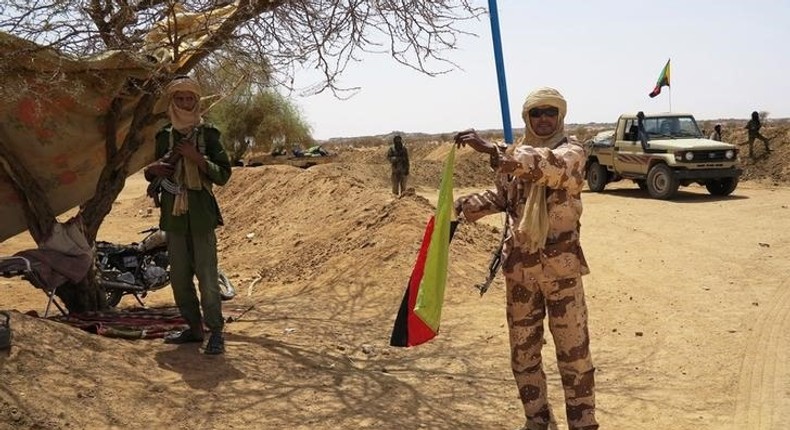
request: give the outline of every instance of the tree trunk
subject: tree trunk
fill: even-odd
[[[90,311],[104,310],[108,308],[106,300],[106,293],[102,287],[98,285],[96,266],[94,265],[89,269],[88,273],[84,279],[78,283],[68,283],[58,288],[57,295],[64,304],[69,313],[78,313]]]
[[[157,119],[151,115],[155,99],[149,90],[138,97],[133,97],[131,102],[136,104],[130,130],[126,136],[122,145],[119,148],[115,137],[124,101],[130,99],[128,94],[116,97],[113,101],[106,117],[106,141],[105,145],[106,163],[100,175],[94,196],[81,206],[77,216],[82,218],[85,236],[89,244],[93,245],[102,222],[109,213],[113,203],[124,187],[132,155],[140,148],[145,140],[140,131]],[[24,211],[30,233],[34,240],[39,245],[48,239],[57,220],[44,192],[35,177],[31,175],[20,158],[6,149],[0,135],[0,162],[13,181],[13,185],[19,197],[24,204]],[[58,287],[57,295],[70,313],[102,310],[107,308],[106,293],[98,282],[96,266],[93,264],[83,280],[77,283],[68,283]]]
[[[113,101],[106,117],[106,141],[105,145],[106,163],[99,178],[94,196],[80,207],[79,215],[83,218],[86,237],[91,244],[95,243],[98,231],[106,216],[110,213],[113,203],[125,186],[125,181],[129,173],[129,162],[136,151],[142,146],[145,138],[139,132],[156,119],[151,114],[155,100],[151,93],[145,93],[136,104],[131,127],[119,149],[115,138],[123,102],[122,97],[116,97]],[[61,296],[69,312],[89,311],[107,308],[106,291],[99,285],[97,270],[95,264],[89,271],[85,280],[68,288],[68,298]]]

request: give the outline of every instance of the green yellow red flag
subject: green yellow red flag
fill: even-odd
[[[455,146],[453,146],[446,160],[440,186],[435,215],[430,218],[426,226],[422,244],[405,293],[394,325],[390,345],[403,347],[419,345],[432,339],[438,334],[444,297],[449,256],[449,246],[457,224],[454,220],[453,202],[453,181]]]
[[[653,98],[660,94],[662,86],[670,87],[670,60],[668,60],[666,64],[662,70],[658,79],[655,87],[651,93],[649,93],[649,97]]]

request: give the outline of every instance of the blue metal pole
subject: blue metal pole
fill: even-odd
[[[504,136],[507,144],[513,144],[513,133],[510,118],[504,64],[497,6],[496,0],[489,0],[489,11],[497,74]]]

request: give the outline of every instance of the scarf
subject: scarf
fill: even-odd
[[[173,80],[165,89],[164,97],[167,103],[167,113],[174,130],[176,130],[194,145],[198,145],[199,126],[203,124],[200,108],[200,102],[196,103],[191,110],[181,109],[173,100],[173,95],[177,92],[189,92],[195,94],[199,101],[202,92],[198,83],[190,77],[180,77]],[[188,213],[188,190],[199,190],[203,188],[203,182],[197,164],[181,156],[176,163],[173,179],[180,191],[176,194],[172,212],[175,217]],[[170,135],[170,149],[175,146],[173,131]]]
[[[552,88],[544,87],[536,90],[529,94],[523,106],[522,117],[525,123],[525,135],[518,144],[508,149],[511,153],[515,150],[515,146],[527,145],[533,147],[547,147],[553,149],[564,141],[564,119],[567,109],[566,101],[558,91]],[[525,239],[525,243],[529,252],[535,252],[544,248],[548,237],[549,225],[548,211],[545,186],[531,183],[527,191],[527,198],[523,212],[515,232]],[[552,106],[559,109],[556,131],[549,136],[538,136],[532,129],[529,119],[529,110],[541,106]]]

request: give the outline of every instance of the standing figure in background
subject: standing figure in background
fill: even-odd
[[[720,123],[717,123],[714,127],[714,131],[710,134],[709,139],[712,140],[721,142],[722,138],[721,133],[722,127]]]
[[[758,111],[754,111],[751,115],[751,120],[747,124],[745,128],[748,130],[748,140],[749,154],[750,158],[754,158],[753,144],[756,139],[760,140],[764,143],[766,151],[769,153],[772,151],[769,145],[769,140],[760,133],[761,125]]]
[[[395,135],[393,141],[388,150],[387,157],[391,165],[391,173],[392,193],[396,196],[401,197],[406,190],[410,166],[408,151],[403,144],[401,135]]]

